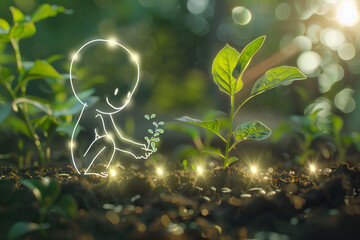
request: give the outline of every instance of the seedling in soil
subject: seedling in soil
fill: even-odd
[[[152,129],[148,129],[148,133],[152,134],[149,136],[145,136],[144,140],[145,139],[147,143],[147,149],[150,149],[150,146],[153,152],[155,152],[157,151],[156,144],[157,143],[160,141],[159,136],[164,133],[164,130],[161,128],[160,127],[164,125],[164,123],[163,121],[157,122],[152,119],[156,118],[156,114],[151,114],[151,116],[147,115],[143,116],[149,121],[153,120],[153,124],[154,128]]]
[[[230,98],[230,111],[228,119],[228,125],[227,136],[223,137],[220,133],[220,122],[218,119],[211,121],[203,121],[198,119],[194,119],[186,116],[177,119],[177,120],[199,126],[209,130],[222,139],[226,145],[225,147],[224,154],[219,149],[208,151],[216,154],[224,159],[224,169],[230,164],[238,160],[238,157],[230,157],[229,152],[240,142],[248,139],[257,140],[261,140],[270,136],[271,130],[261,122],[257,121],[253,121],[238,125],[233,131],[232,123],[236,115],[244,104],[252,98],[266,91],[281,85],[290,83],[295,80],[307,79],[305,75],[295,67],[287,66],[276,67],[267,71],[263,76],[258,79],[253,88],[250,95],[241,102],[236,109],[235,104],[235,94],[239,92],[243,86],[243,74],[256,52],[260,49],[264,42],[266,36],[262,36],[249,43],[240,54],[233,48],[227,45],[220,51],[213,61],[212,70],[213,78],[219,89],[227,94]]]

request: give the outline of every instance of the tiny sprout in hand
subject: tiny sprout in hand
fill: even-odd
[[[220,138],[226,145],[223,153],[218,149],[204,152],[214,153],[224,159],[224,169],[230,164],[238,160],[238,157],[231,157],[229,153],[240,142],[248,139],[255,140],[261,140],[266,138],[271,135],[271,130],[261,122],[257,121],[253,121],[241,124],[233,128],[233,121],[236,115],[244,104],[252,98],[264,92],[281,85],[290,83],[296,80],[306,79],[306,77],[301,71],[294,67],[288,66],[284,66],[276,67],[267,71],[263,76],[258,79],[253,88],[250,95],[248,96],[236,106],[235,95],[243,88],[243,74],[250,63],[252,58],[262,46],[265,40],[265,36],[261,36],[250,43],[240,53],[228,45],[223,48],[214,59],[212,67],[213,80],[218,85],[219,90],[227,94],[230,99],[230,105],[228,121],[228,127],[226,137],[222,136],[220,132],[220,121],[217,119],[210,121],[203,121],[198,119],[194,119],[186,116],[177,119],[177,120],[199,126],[209,130]]]
[[[164,125],[164,123],[163,121],[157,122],[152,119],[156,118],[156,114],[151,114],[151,116],[147,115],[143,116],[149,121],[153,121],[153,124],[154,128],[152,129],[148,129],[148,133],[152,134],[150,135],[152,136],[145,136],[144,140],[145,139],[147,143],[147,149],[150,149],[150,146],[153,152],[155,152],[157,151],[156,144],[157,143],[160,141],[160,135],[164,133],[164,130],[160,127]]]

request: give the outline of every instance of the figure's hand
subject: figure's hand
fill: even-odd
[[[147,148],[145,144],[139,145],[141,147],[137,149],[136,149],[134,153],[134,155],[135,155],[137,159],[147,159],[153,152],[153,150]]]

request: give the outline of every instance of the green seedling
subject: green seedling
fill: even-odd
[[[151,149],[154,153],[155,152],[157,151],[156,144],[157,143],[160,141],[160,135],[164,133],[164,131],[161,127],[164,125],[164,121],[156,122],[153,120],[156,116],[156,114],[152,114],[149,116],[150,115],[145,115],[144,118],[149,121],[153,121],[153,126],[155,127],[151,129],[148,129],[148,133],[152,135],[148,136],[145,136],[144,139],[146,140],[147,144],[147,149]]]
[[[218,136],[225,144],[225,149],[223,154],[219,149],[210,151],[224,158],[224,169],[230,164],[238,160],[238,157],[230,157],[229,152],[240,142],[247,139],[260,140],[267,138],[271,134],[271,130],[262,123],[258,121],[248,122],[237,126],[233,130],[233,121],[242,106],[252,98],[275,87],[292,82],[292,81],[306,79],[305,75],[295,67],[287,66],[281,66],[268,70],[263,76],[258,79],[253,88],[250,95],[235,108],[235,95],[243,88],[243,75],[252,58],[261,47],[265,40],[265,36],[261,36],[250,43],[245,47],[241,53],[238,52],[227,44],[218,54],[213,61],[212,69],[213,79],[221,91],[227,94],[230,98],[230,111],[228,119],[227,137],[223,137],[220,133],[220,120],[206,121],[195,119],[185,116],[177,119],[177,120],[199,126],[209,130]]]
[[[70,218],[75,218],[78,208],[77,202],[71,195],[67,194],[60,196],[61,188],[56,180],[48,177],[44,177],[41,181],[35,180],[23,180],[21,181],[23,185],[33,192],[34,196],[39,203],[39,209],[40,217],[38,223],[32,222],[26,222],[22,221],[14,223],[9,230],[8,235],[9,240],[16,239],[32,232],[37,231],[41,231],[45,236],[45,230],[50,227],[50,224],[45,222],[46,217],[48,216],[50,212],[55,212],[65,217]]]

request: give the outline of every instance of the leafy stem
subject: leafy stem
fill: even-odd
[[[24,120],[30,135],[30,136],[34,143],[39,155],[41,165],[44,166],[45,166],[45,155],[43,150],[41,147],[39,139],[37,134],[36,134],[34,129],[32,125],[29,117],[27,113],[23,108],[24,107],[18,107],[19,111]],[[14,93],[9,85],[10,84],[4,84],[13,101],[14,101],[17,99],[15,93]]]
[[[214,82],[218,85],[219,90],[227,94],[230,98],[230,112],[228,122],[227,139],[225,140],[221,135],[219,130],[220,126],[219,120],[203,121],[185,116],[177,119],[177,120],[199,126],[209,130],[225,141],[226,144],[224,156],[219,149],[215,150],[206,150],[203,152],[210,152],[216,154],[224,159],[224,168],[239,159],[235,157],[229,157],[229,153],[239,142],[247,139],[260,140],[267,138],[271,134],[271,130],[262,123],[258,121],[253,121],[238,125],[233,132],[233,119],[245,103],[255,96],[273,88],[292,81],[306,79],[306,77],[301,71],[294,67],[288,66],[281,66],[268,70],[262,77],[258,79],[253,88],[250,95],[242,101],[236,109],[234,105],[236,93],[240,91],[243,86],[242,77],[244,72],[249,65],[252,58],[262,46],[266,36],[261,36],[250,43],[239,53],[233,48],[227,45],[218,53],[213,62],[212,71]],[[231,145],[232,134],[234,138],[233,144]]]

